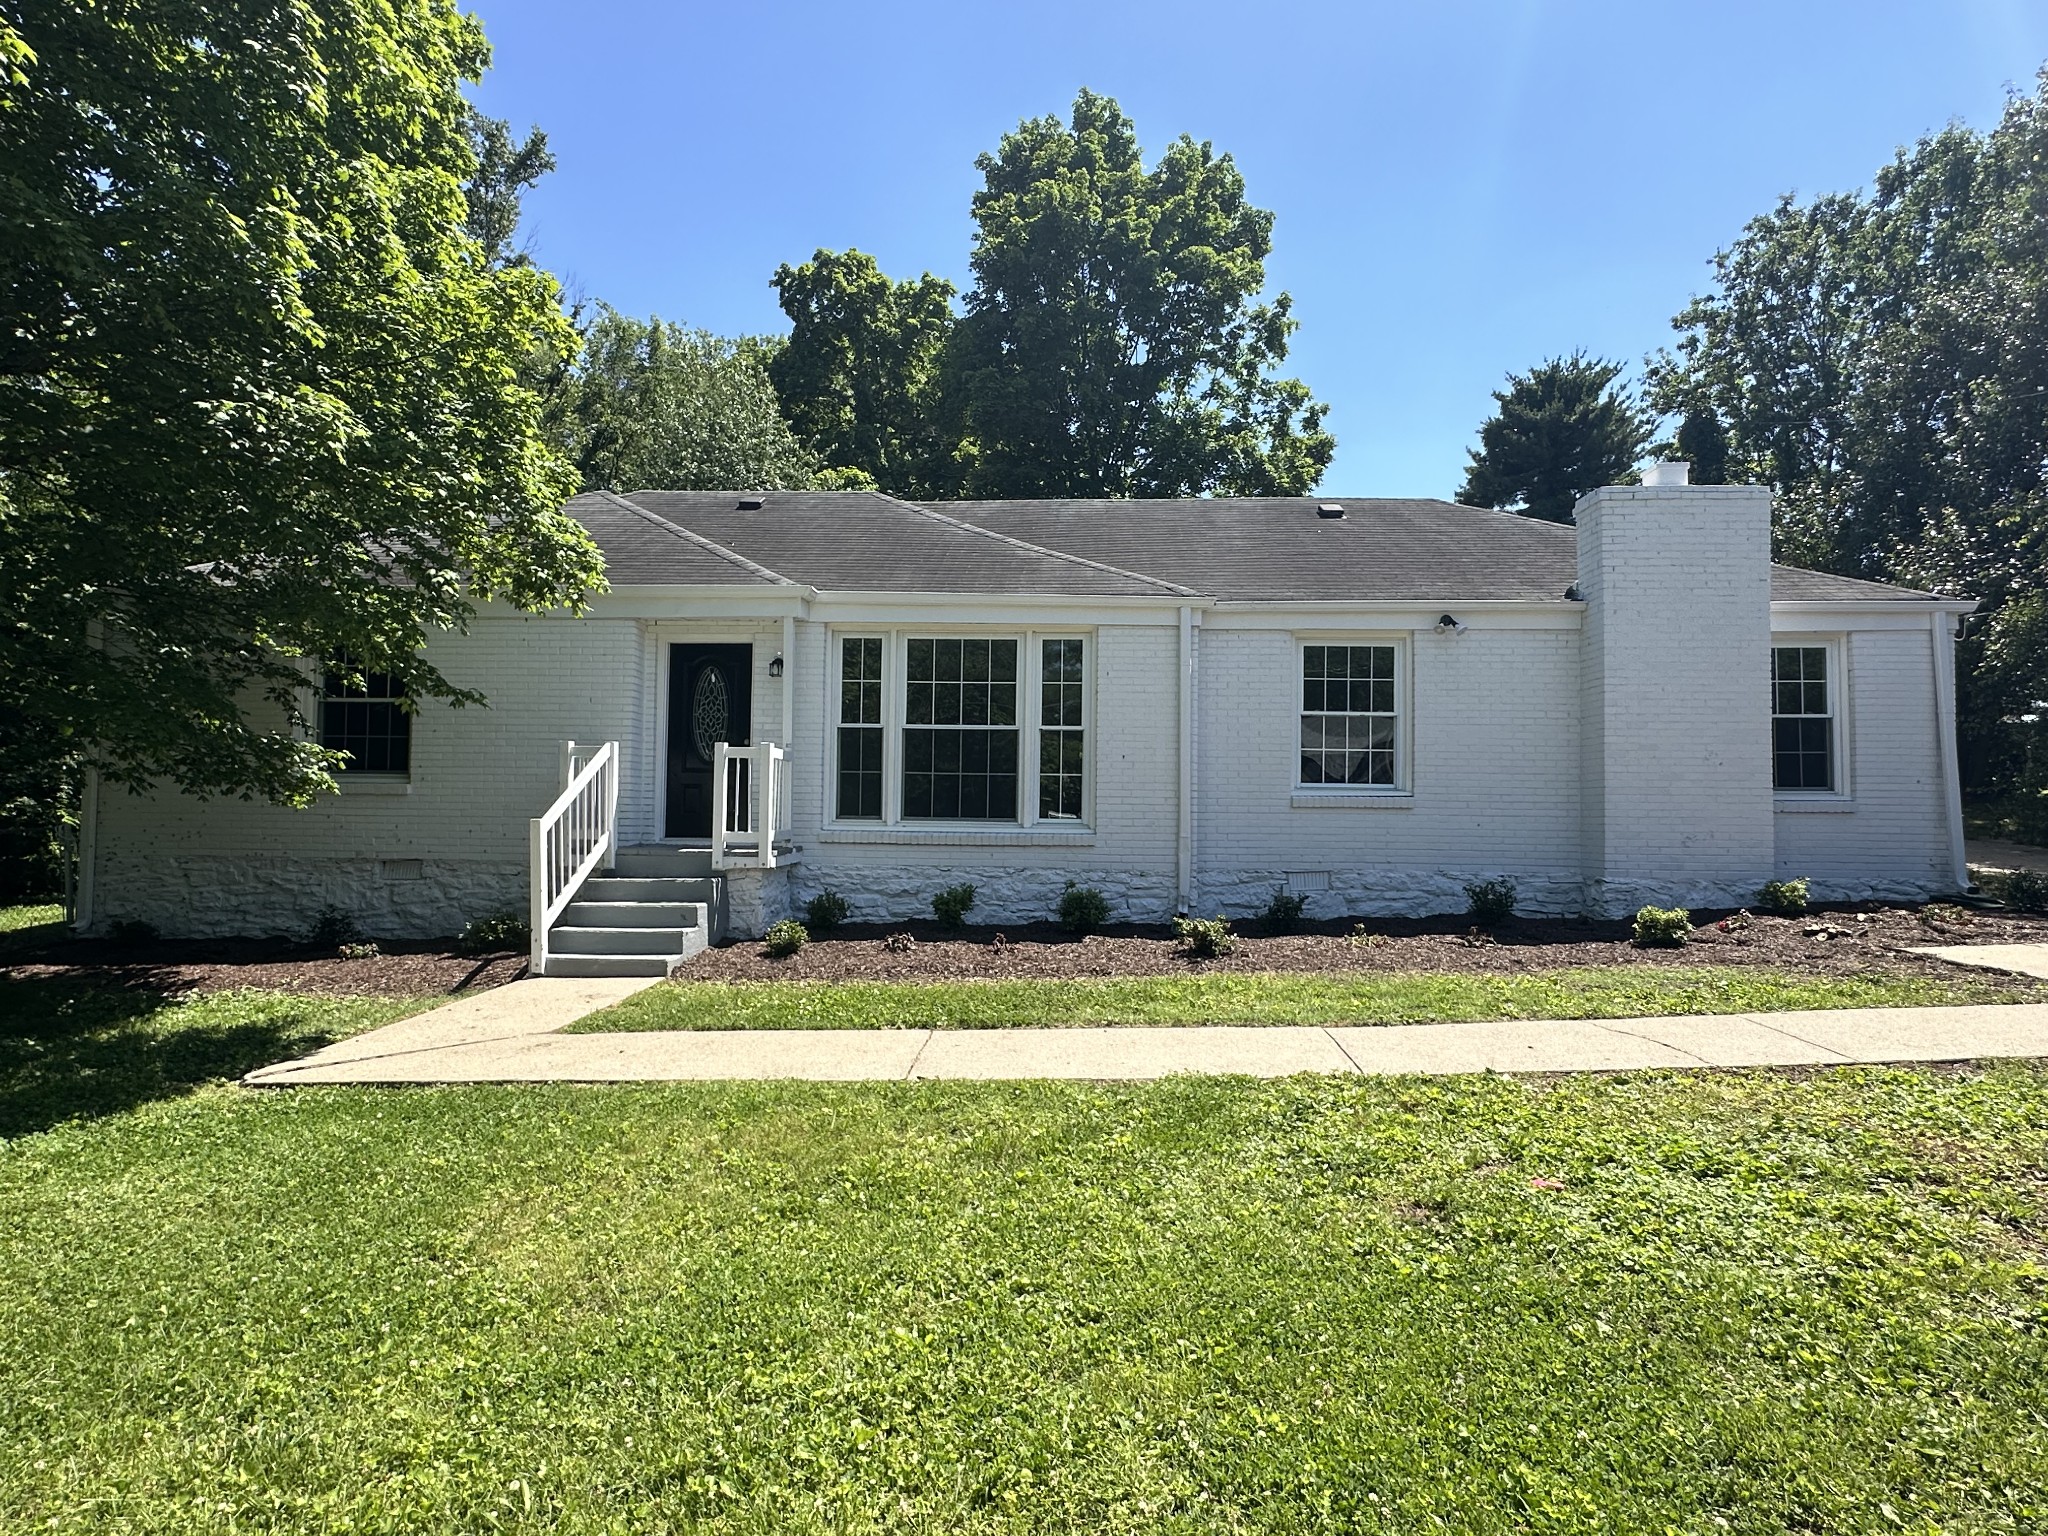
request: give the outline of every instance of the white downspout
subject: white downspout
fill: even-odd
[[[87,770],[82,783],[77,847],[77,872],[73,901],[72,928],[74,933],[83,934],[89,931],[94,918],[97,852],[97,824],[101,782],[96,770]]]
[[[1194,759],[1195,737],[1194,706],[1195,693],[1193,609],[1185,603],[1179,609],[1178,807],[1176,900],[1178,913],[1186,914],[1191,910],[1194,840]]]
[[[1930,631],[1933,655],[1938,740],[1943,781],[1942,788],[1953,870],[1958,891],[1971,887],[1960,798],[1959,758],[1957,745],[1954,664],[1955,616],[1943,610],[1931,616]]]
[[[794,688],[795,616],[786,614],[782,620],[782,641],[783,675],[781,679],[781,734],[779,743],[787,753],[793,745],[794,713]]]

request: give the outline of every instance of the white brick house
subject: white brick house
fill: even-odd
[[[440,935],[497,908],[541,911],[550,970],[608,969],[621,948],[650,968],[729,929],[747,935],[830,886],[865,920],[923,916],[940,887],[972,882],[978,922],[1044,919],[1069,879],[1104,890],[1119,918],[1258,910],[1281,884],[1308,893],[1311,916],[1461,911],[1468,881],[1510,876],[1527,911],[1622,914],[1645,902],[1741,906],[1771,877],[1810,876],[1818,898],[1940,895],[1965,882],[1954,746],[1952,639],[1967,602],[1771,565],[1768,494],[1752,487],[1690,487],[1668,466],[1649,485],[1599,490],[1579,503],[1576,528],[1435,502],[1339,499],[909,504],[871,493],[592,493],[570,504],[605,551],[612,587],[581,617],[485,612],[469,631],[431,644],[444,673],[489,695],[489,709],[403,711],[373,697],[332,697],[314,713],[360,766],[311,811],[108,791],[89,797],[81,921],[145,920],[172,934],[292,930],[333,904],[377,935]]]

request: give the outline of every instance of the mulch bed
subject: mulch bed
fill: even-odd
[[[512,981],[524,973],[528,956],[522,951],[475,955],[457,952],[448,941],[380,941],[381,954],[367,959],[346,959],[285,939],[227,939],[219,940],[166,940],[120,945],[107,940],[64,940],[0,957],[0,980],[50,978],[85,980],[174,994],[250,989],[345,996],[436,997],[473,993]]]
[[[2048,942],[2048,920],[1995,911],[1864,903],[1820,908],[1802,918],[1732,917],[1724,929],[1707,913],[1682,949],[1639,949],[1628,941],[1628,924],[1518,918],[1482,935],[1461,918],[1345,920],[1302,924],[1292,933],[1266,933],[1257,921],[1234,923],[1239,943],[1229,956],[1206,961],[1188,959],[1165,927],[1123,926],[1078,939],[1049,924],[945,931],[930,923],[844,926],[787,959],[770,958],[756,941],[709,950],[676,971],[676,980],[988,980],[1265,971],[1355,973],[1433,971],[1496,974],[1586,966],[1752,965],[1824,973],[1961,978],[1965,971],[1907,950],[1916,945]],[[179,994],[246,988],[344,996],[431,997],[462,995],[502,985],[525,974],[525,953],[463,954],[448,941],[385,942],[378,957],[348,960],[279,938],[116,944],[106,940],[67,940],[0,955],[0,979],[70,978]]]
[[[1934,958],[1906,952],[1913,945],[2048,942],[2048,920],[1982,910],[1861,903],[1818,908],[1802,918],[1700,914],[1691,941],[1677,949],[1641,949],[1629,942],[1629,923],[1516,918],[1483,935],[1462,918],[1345,920],[1300,924],[1294,933],[1268,933],[1257,920],[1233,923],[1239,941],[1232,954],[1204,962],[1189,959],[1164,927],[1124,926],[1076,939],[1050,924],[947,931],[929,923],[842,926],[786,959],[771,958],[757,941],[707,951],[676,971],[676,980],[925,980],[1056,978],[1234,972],[1453,972],[1502,974],[1585,966],[1753,965],[1827,974],[1962,977],[1968,973]]]

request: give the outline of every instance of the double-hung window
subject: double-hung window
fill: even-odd
[[[879,637],[843,637],[840,642],[840,707],[837,745],[838,763],[837,815],[844,819],[877,819],[881,818],[884,768],[883,664],[884,640]]]
[[[1394,644],[1311,644],[1302,646],[1299,785],[1384,790],[1396,789],[1399,781],[1399,720],[1397,675],[1398,650]]]
[[[1837,786],[1835,755],[1835,691],[1829,673],[1829,647],[1822,645],[1788,645],[1771,647],[1773,783],[1779,791],[1834,791]]]
[[[1081,638],[1044,638],[1040,652],[1039,790],[1038,813],[1042,819],[1078,819],[1082,816],[1085,753],[1083,645]]]
[[[409,773],[412,718],[409,701],[399,680],[389,673],[357,671],[350,657],[337,655],[323,673],[318,724],[320,745],[347,754],[342,773]]]
[[[1017,719],[1018,643],[1015,639],[913,638],[907,642],[902,795],[902,814],[905,820],[1018,820],[1019,751]]]
[[[833,819],[905,824],[1082,822],[1087,815],[1090,730],[1086,638],[1072,635],[997,634],[838,635],[835,641],[838,689]]]

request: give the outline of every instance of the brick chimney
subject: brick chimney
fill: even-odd
[[[1685,464],[1653,465],[1639,486],[1600,487],[1575,507],[1579,593],[1586,605],[1582,637],[1582,802],[1583,862],[1588,910],[1603,916],[1626,916],[1643,905],[1704,907],[1749,905],[1775,868],[1769,703],[1770,497],[1761,487],[1688,485]]]

